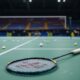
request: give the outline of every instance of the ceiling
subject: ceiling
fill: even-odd
[[[0,15],[62,15],[73,16],[77,16],[75,17],[79,16],[80,12],[80,0],[66,0],[65,4],[64,2],[58,3],[57,0],[33,0],[31,3],[27,0],[0,0]]]

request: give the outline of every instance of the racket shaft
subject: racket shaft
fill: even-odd
[[[55,60],[53,59],[58,59],[62,57],[66,56],[70,54],[73,54],[71,53],[73,52],[69,53],[56,57],[51,59]]]
[[[71,54],[75,55],[80,54],[80,48],[76,49],[70,52],[71,53],[64,54],[60,56],[53,58],[52,57],[53,60],[56,59],[66,56],[70,54]]]

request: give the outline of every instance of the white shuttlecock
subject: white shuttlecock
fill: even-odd
[[[75,42],[74,45],[75,46],[77,46],[79,44]]]
[[[5,49],[6,47],[7,46],[2,46],[2,49]]]
[[[40,47],[43,47],[43,43],[40,43]]]

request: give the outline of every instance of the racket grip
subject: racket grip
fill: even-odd
[[[71,54],[78,55],[76,54],[80,54],[80,48],[79,48],[77,49],[76,49],[72,51],[71,50]]]

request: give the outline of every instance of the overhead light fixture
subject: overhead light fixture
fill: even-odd
[[[60,1],[62,0],[57,0],[58,3],[62,2]]]
[[[63,2],[66,2],[66,0],[63,0]]]
[[[30,4],[32,1],[33,0],[29,0]]]

